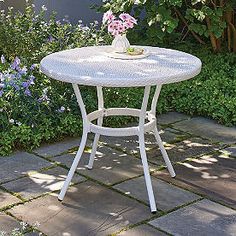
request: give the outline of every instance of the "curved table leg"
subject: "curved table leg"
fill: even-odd
[[[156,126],[154,130],[154,135],[156,139],[158,145],[160,149],[164,160],[167,166],[169,172],[171,176],[171,177],[175,177],[176,175],[174,170],[167,153],[165,149],[162,141],[157,128]],[[157,86],[156,89],[152,102],[150,114],[151,113],[155,115],[156,111],[157,101],[161,90],[161,86]]]
[[[153,212],[153,213],[157,211],[152,185],[151,178],[148,165],[146,152],[145,147],[144,128],[145,119],[146,115],[146,111],[150,92],[150,86],[146,86],[145,88],[143,101],[141,110],[140,114],[139,123],[139,139],[140,153],[143,167],[145,180],[150,204],[151,212]]]
[[[83,133],[79,149],[75,157],[72,165],[65,181],[59,195],[58,194],[58,199],[62,201],[63,200],[67,190],[73,177],[74,173],[76,170],[82,155],[86,144],[88,131],[89,125],[88,127],[87,115],[84,103],[83,102],[82,98],[78,85],[74,84],[73,85],[74,91],[76,95],[77,101],[80,107],[83,120]]]
[[[93,167],[94,160],[98,144],[99,138],[100,138],[100,134],[95,134],[94,140],[91,153],[90,156],[89,162],[87,166],[88,169],[92,169]],[[99,110],[104,109],[104,101],[103,96],[102,87],[97,87],[98,104],[98,108]],[[103,122],[103,117],[99,117],[98,120],[98,125],[101,126],[102,126]]]

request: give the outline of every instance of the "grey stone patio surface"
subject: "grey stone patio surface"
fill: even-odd
[[[67,236],[120,235],[131,236],[198,235],[231,236],[236,235],[236,127],[224,127],[211,120],[199,117],[192,117],[176,112],[171,112],[158,116],[158,124],[161,136],[177,174],[175,178],[170,177],[154,138],[152,134],[146,134],[146,147],[158,211],[155,215],[150,212],[147,194],[139,152],[138,140],[133,137],[124,138],[102,137],[92,170],[86,168],[91,150],[92,136],[91,136],[68,191],[63,202],[57,201],[57,196],[67,174],[80,143],[80,138],[69,138],[57,143],[43,145],[31,153],[19,151],[7,157],[0,157],[0,230],[9,233],[15,228],[19,228],[21,220],[28,223],[25,235],[38,235],[40,232],[47,236]],[[37,222],[41,223],[35,233],[32,226]]]

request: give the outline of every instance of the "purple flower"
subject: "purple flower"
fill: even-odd
[[[3,90],[0,90],[0,97],[2,97],[4,92]]]
[[[12,80],[12,83],[14,79],[22,77],[17,75],[20,75],[18,74],[9,74],[8,72],[7,77]]]
[[[54,38],[50,35],[48,39],[48,43],[49,41],[50,43],[54,41]]]
[[[20,61],[20,60],[17,56],[11,66],[12,69],[14,70],[18,70],[19,69]]]
[[[4,55],[2,55],[1,58],[1,62],[3,65],[6,61]]]
[[[4,83],[0,83],[0,88],[4,88],[5,86],[5,84]]]
[[[14,87],[18,92],[20,89],[19,85],[15,84],[17,83],[12,83],[12,87]]]
[[[34,83],[35,77],[32,75],[29,76],[29,82],[28,80],[29,84],[29,85],[33,85]]]
[[[31,92],[27,87],[24,93],[25,95],[30,96],[31,96]]]
[[[22,87],[24,88],[28,88],[29,86],[29,82],[22,82]]]
[[[50,100],[46,94],[45,94],[39,98],[38,101],[38,102],[42,103],[40,102],[49,102]]]
[[[19,74],[24,75],[28,74],[27,73],[27,69],[25,65],[22,69],[18,67],[18,70]]]
[[[36,64],[32,64],[30,68],[31,71],[35,69],[36,68]]]

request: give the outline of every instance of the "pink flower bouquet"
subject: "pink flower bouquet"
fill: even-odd
[[[113,36],[122,35],[126,33],[128,29],[129,29],[133,28],[136,23],[137,25],[137,20],[133,17],[127,13],[121,13],[118,18],[115,16],[111,10],[110,10],[105,13],[104,13],[102,22],[104,23],[102,24],[107,24],[108,28],[108,32],[112,34]]]

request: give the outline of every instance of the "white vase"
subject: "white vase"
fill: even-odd
[[[120,53],[125,53],[130,46],[130,44],[126,36],[126,34],[122,34],[124,35],[116,35],[113,41],[112,42],[112,46],[115,52]]]

